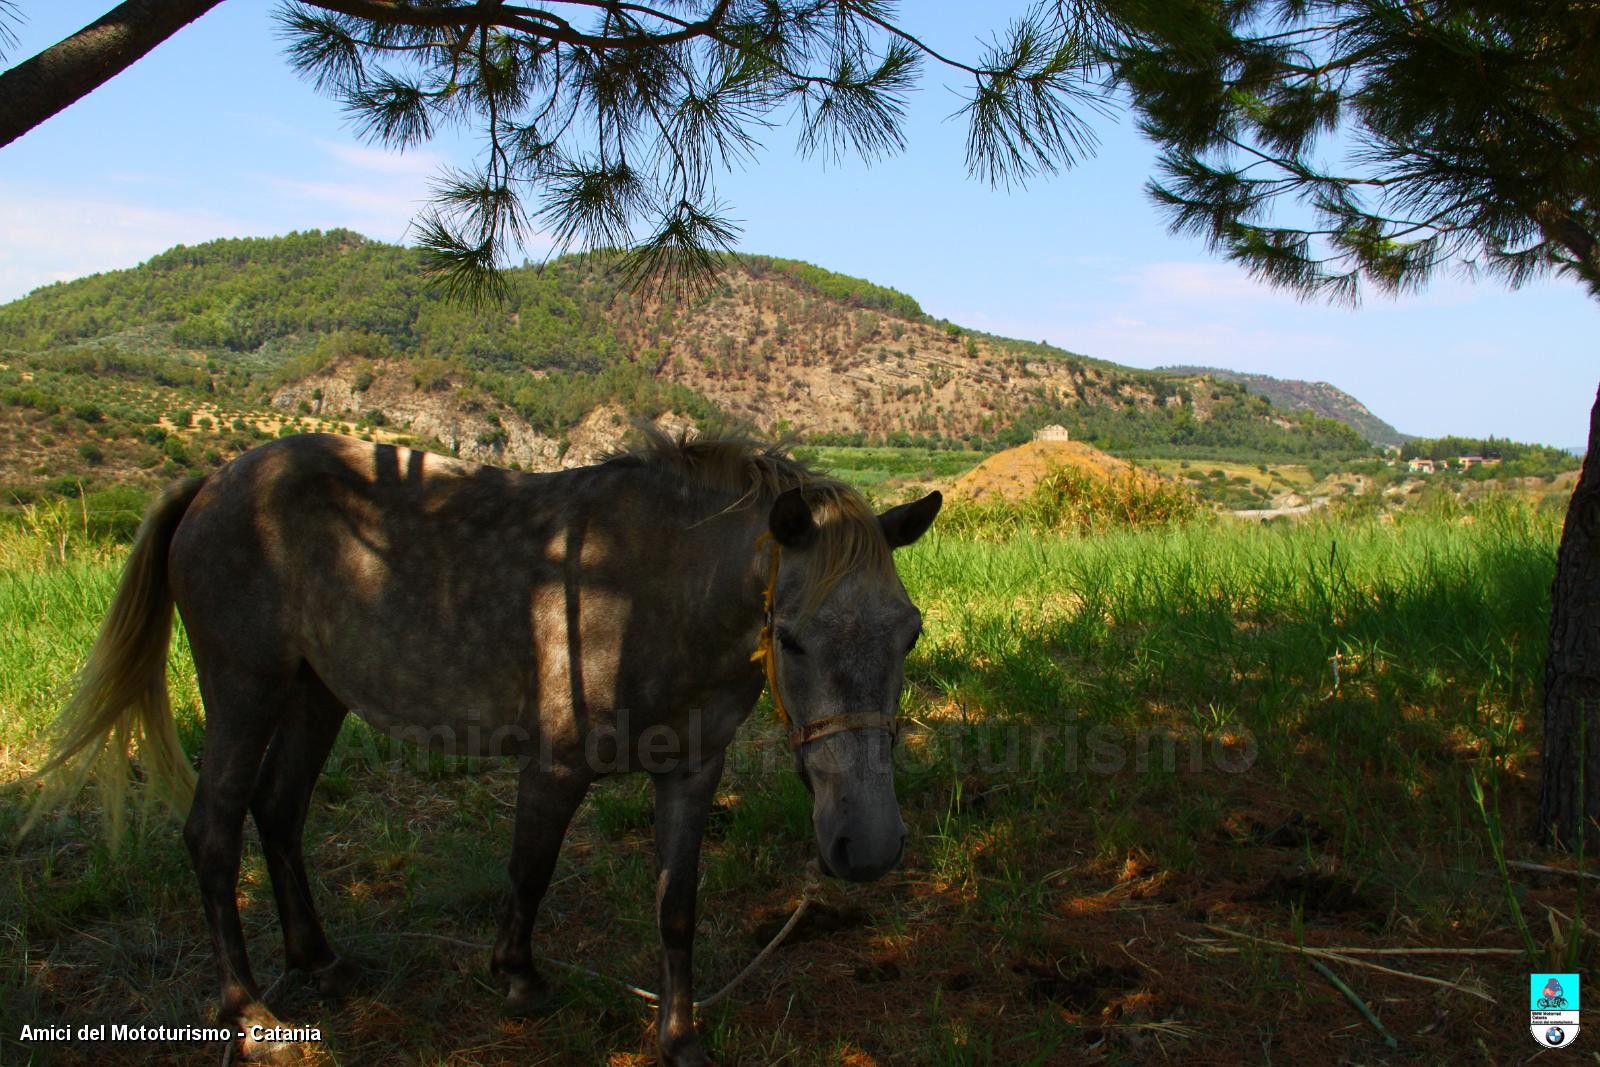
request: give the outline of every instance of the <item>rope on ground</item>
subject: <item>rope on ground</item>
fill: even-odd
[[[725,985],[710,996],[696,1002],[696,1008],[707,1008],[723,1000],[774,952],[795,928],[804,914],[821,892],[821,871],[817,860],[814,858],[807,863],[806,878],[800,902],[785,924],[772,939],[743,970]]]
[[[768,943],[737,975],[711,995],[695,1002],[696,1010],[709,1008],[726,998],[775,952],[793,931],[822,890],[822,876],[818,862],[813,858],[807,865],[801,900],[786,922]],[[659,994],[586,967],[540,954],[541,961],[554,967],[595,978],[616,986],[649,1003],[659,1003]],[[490,946],[451,937],[423,932],[402,932],[395,936],[441,941],[480,951],[490,951]]]

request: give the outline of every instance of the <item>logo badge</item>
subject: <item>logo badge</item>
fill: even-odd
[[[1580,998],[1579,993],[1580,976],[1575,973],[1535,973],[1530,976],[1530,1029],[1536,1041],[1544,1047],[1557,1048],[1572,1044],[1578,1035]]]

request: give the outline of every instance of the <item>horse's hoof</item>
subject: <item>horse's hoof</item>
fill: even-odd
[[[299,1044],[279,1041],[254,1040],[247,1035],[237,1041],[237,1059],[242,1062],[269,1065],[269,1067],[298,1067],[306,1062],[304,1053]]]
[[[513,1017],[530,1017],[544,1014],[552,1007],[554,996],[548,984],[538,973],[507,975],[508,992],[503,1005],[503,1013]]]
[[[273,1039],[269,1035],[278,1030],[284,1029],[284,1025],[264,1006],[256,1005],[241,1012],[233,1024],[241,1034],[236,1041],[237,1059],[246,1062],[284,1067],[305,1064],[305,1051],[299,1043]]]
[[[321,996],[333,1001],[341,1001],[358,987],[363,977],[363,969],[355,962],[345,957],[336,957],[331,961],[313,969],[309,972]]]

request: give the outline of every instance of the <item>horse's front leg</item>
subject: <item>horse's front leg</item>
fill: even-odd
[[[656,900],[658,925],[663,954],[658,1021],[658,1038],[661,1061],[671,1067],[699,1067],[710,1063],[694,1025],[692,954],[696,917],[696,896],[700,848],[710,806],[724,767],[723,753],[655,775],[655,835],[658,869]]]
[[[538,908],[549,883],[563,839],[572,817],[588,789],[591,778],[571,771],[544,767],[532,761],[521,771],[509,868],[511,887],[491,960],[491,972],[505,983],[507,1012],[522,1015],[542,1009],[549,995],[548,985],[533,964],[531,937]]]

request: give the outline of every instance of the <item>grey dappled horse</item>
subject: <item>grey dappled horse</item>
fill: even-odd
[[[320,928],[303,860],[302,835],[312,789],[349,709],[377,727],[464,755],[509,755],[521,760],[508,897],[490,962],[514,1010],[533,1008],[548,991],[532,960],[531,931],[569,822],[592,781],[618,771],[645,770],[654,777],[658,920],[663,956],[658,1032],[662,1060],[675,1065],[708,1062],[694,1028],[691,959],[699,846],[727,747],[770,677],[779,709],[789,709],[797,768],[814,797],[813,820],[819,857],[828,873],[851,880],[875,879],[899,862],[905,839],[890,767],[903,660],[920,632],[920,617],[897,578],[890,551],[918,539],[938,514],[939,493],[875,516],[859,494],[766,446],[732,439],[673,441],[653,435],[644,448],[591,467],[536,476],[322,434],[265,443],[206,477],[172,486],[149,511],[46,768],[78,783],[96,765],[112,790],[126,782],[129,736],[138,733],[146,777],[184,803],[193,793],[185,830],[219,967],[223,1019],[274,1025],[251,971],[235,899],[245,812],[254,814],[274,892],[289,966],[310,973],[333,996],[353,977]],[[197,782],[176,737],[163,674],[174,602],[187,628],[206,714],[204,758]],[[243,1049],[256,1058],[289,1051],[261,1044]]]

